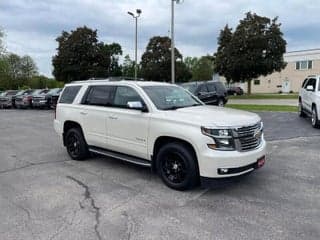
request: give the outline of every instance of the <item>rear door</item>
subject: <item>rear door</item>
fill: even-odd
[[[217,103],[218,99],[217,92],[217,90],[214,84],[215,83],[207,83],[207,85],[209,93],[209,99],[211,100],[209,100],[211,104]]]
[[[210,96],[209,91],[207,87],[207,84],[201,84],[198,88],[197,93],[197,97],[202,101],[207,104],[210,104]]]
[[[111,104],[111,102],[115,87],[111,86],[104,85],[89,86],[82,100],[82,107],[80,111],[82,119],[82,124],[86,141],[87,141],[88,145],[97,146],[97,147],[106,148],[107,142],[107,123],[109,115],[107,109]]]
[[[139,101],[144,104],[143,100],[137,92],[136,90],[131,87],[127,86],[117,86],[114,97],[113,103],[111,108],[108,108],[109,114],[107,124],[107,141],[108,149],[115,151],[142,158],[148,159],[147,148],[147,142],[149,126],[149,120],[150,118],[149,113],[138,110],[128,108],[128,102],[134,102]]]

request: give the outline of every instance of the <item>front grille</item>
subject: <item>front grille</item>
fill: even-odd
[[[238,147],[240,151],[249,151],[256,148],[260,145],[262,136],[262,127],[260,123],[257,123],[257,124],[249,126],[238,128],[235,130],[238,143]]]

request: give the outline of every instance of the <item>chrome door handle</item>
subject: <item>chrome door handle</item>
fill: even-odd
[[[83,115],[87,115],[89,113],[81,111],[80,114]]]

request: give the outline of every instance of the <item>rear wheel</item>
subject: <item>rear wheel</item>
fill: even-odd
[[[302,102],[303,101],[299,100],[298,109],[298,113],[300,117],[306,117],[306,115],[303,109]]]
[[[78,128],[72,128],[67,131],[66,136],[65,142],[68,153],[72,159],[77,160],[85,160],[88,156],[89,154],[88,147],[83,136],[82,131]]]
[[[320,123],[317,112],[315,104],[312,108],[312,112],[311,119],[312,125],[314,128],[318,128],[320,127]]]
[[[158,173],[165,184],[169,187],[178,190],[184,190],[192,188],[197,184],[199,179],[199,175],[197,166],[196,161],[197,161],[195,155],[191,149],[183,144],[176,142],[172,143],[169,143],[163,146],[159,151],[156,157],[157,167]]]

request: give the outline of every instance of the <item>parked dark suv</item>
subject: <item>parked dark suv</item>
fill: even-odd
[[[32,101],[33,107],[40,108],[51,108],[55,107],[56,103],[62,89],[60,88],[55,88],[50,90],[49,90],[46,92],[42,92],[41,94],[35,95],[33,97]]]
[[[202,82],[193,82],[185,83],[181,85],[183,87],[199,98],[200,100],[209,105],[214,105],[223,106],[227,103],[228,99],[227,89],[226,88],[222,82],[218,81],[206,81]]]

